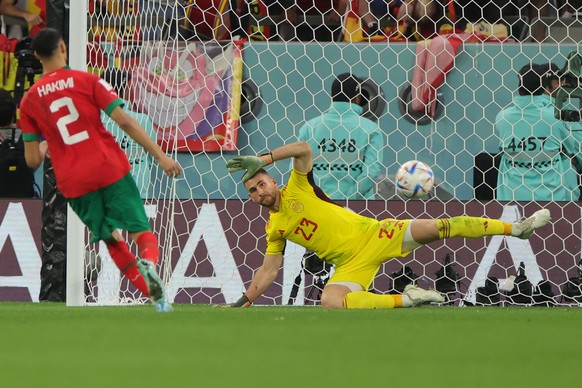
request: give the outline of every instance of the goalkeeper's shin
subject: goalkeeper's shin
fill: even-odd
[[[387,309],[403,307],[401,295],[375,294],[365,291],[357,291],[355,292],[351,292],[345,295],[344,300],[344,306],[349,309]]]

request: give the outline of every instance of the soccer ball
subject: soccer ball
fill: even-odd
[[[432,189],[434,185],[434,175],[432,170],[426,163],[415,160],[405,162],[396,173],[396,185],[398,193],[407,198],[421,198],[427,195]]]

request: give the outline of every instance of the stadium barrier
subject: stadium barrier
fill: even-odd
[[[452,239],[422,247],[406,258],[391,260],[384,265],[373,286],[375,292],[391,292],[392,280],[389,275],[407,265],[419,276],[418,283],[428,287],[435,287],[436,273],[442,268],[446,255],[453,255],[455,270],[459,275],[457,292],[450,296],[452,302],[458,305],[475,302],[477,289],[484,286],[488,276],[497,278],[500,285],[518,273],[520,263],[524,263],[527,279],[534,287],[545,281],[549,282],[557,303],[569,303],[560,296],[569,279],[578,275],[579,246],[582,242],[580,219],[581,208],[575,203],[560,204],[552,203],[519,205],[510,204],[450,201],[446,203],[435,201],[424,202],[418,201],[350,201],[349,208],[357,212],[382,218],[439,217],[464,213],[477,216],[485,215],[511,222],[544,206],[552,211],[554,219],[550,226],[541,229],[529,240],[498,236],[482,239]],[[170,254],[162,253],[162,257],[169,257],[170,262],[162,267],[168,269],[168,296],[177,303],[219,303],[237,298],[250,281],[254,270],[260,266],[263,257],[265,213],[257,206],[246,207],[243,200],[183,200],[174,205],[183,209],[183,213],[174,217],[174,247]],[[42,204],[40,200],[9,201],[0,200],[0,301],[38,301],[40,260],[40,216]],[[83,263],[86,281],[81,291],[86,293],[86,303],[102,305],[119,304],[130,300],[136,293],[121,276],[101,245],[95,255],[86,255],[76,260]],[[295,278],[300,270],[304,249],[291,243],[286,248],[284,266],[273,286],[255,303],[267,305],[286,305]],[[316,304],[314,300],[305,297],[314,280],[309,275],[304,278],[295,301],[295,305]],[[168,206],[166,201],[156,201],[149,210],[150,215]],[[162,217],[158,217],[152,220],[156,229],[168,221]],[[161,232],[160,242],[171,237]]]

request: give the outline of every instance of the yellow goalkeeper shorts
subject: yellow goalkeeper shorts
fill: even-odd
[[[362,250],[355,255],[337,264],[334,273],[328,283],[341,282],[352,282],[360,284],[366,290],[368,290],[381,266],[385,262],[393,258],[407,256],[411,251],[402,252],[402,245],[406,231],[410,224],[411,220],[386,219],[379,222],[378,227],[370,233],[368,242]]]

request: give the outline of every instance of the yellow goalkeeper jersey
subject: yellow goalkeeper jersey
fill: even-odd
[[[266,226],[267,240],[266,254],[282,254],[284,250],[286,239],[315,252],[320,258],[332,264],[339,264],[348,259],[357,255],[366,245],[372,236],[376,234],[380,223],[374,219],[356,214],[332,202],[314,182],[312,172],[305,174],[292,169],[290,178],[286,186],[281,189],[281,201],[277,212],[271,211],[269,220]]]

